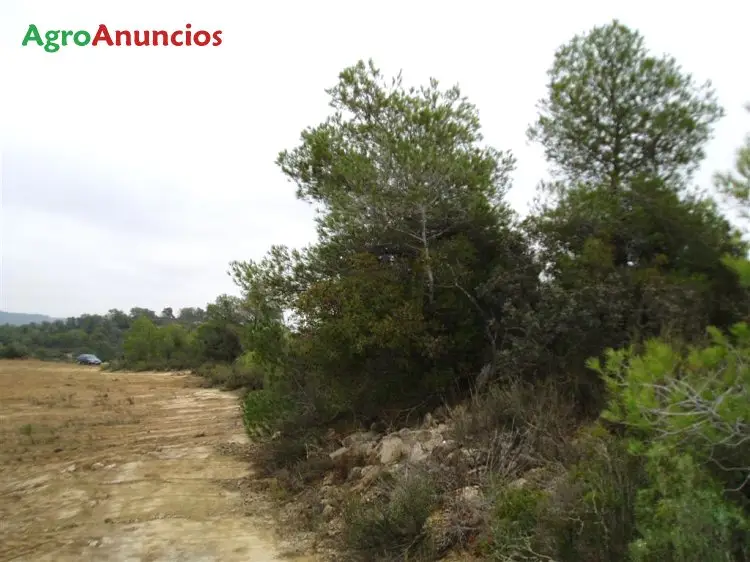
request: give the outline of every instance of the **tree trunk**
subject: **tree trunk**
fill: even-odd
[[[430,303],[432,304],[434,299],[434,276],[430,261],[430,257],[429,246],[427,238],[427,224],[426,210],[423,205],[420,210],[421,226],[421,239],[423,247],[423,253],[425,265],[425,273],[427,278],[428,290],[428,298]]]

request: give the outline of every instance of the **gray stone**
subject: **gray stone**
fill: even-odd
[[[362,467],[361,472],[361,483],[365,486],[371,484],[382,473],[382,469],[380,467],[372,465]]]
[[[349,452],[349,447],[342,447],[329,454],[329,456],[333,462],[339,462],[343,460]]]
[[[398,461],[407,451],[403,440],[397,436],[386,436],[380,443],[377,448],[377,455],[378,459],[381,464],[391,464]]]
[[[342,441],[342,445],[345,447],[352,447],[353,445],[357,445],[369,442],[373,442],[377,440],[378,436],[375,432],[358,432],[349,435],[345,437]]]
[[[408,460],[409,462],[414,464],[421,463],[429,457],[429,453],[424,449],[421,443],[417,443],[413,445],[409,453]]]

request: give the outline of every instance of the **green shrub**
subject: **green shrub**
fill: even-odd
[[[568,442],[578,423],[574,414],[572,397],[566,394],[563,386],[552,381],[530,383],[515,379],[492,385],[483,393],[473,396],[468,408],[459,407],[453,410],[452,416],[455,427],[455,437],[460,441],[489,448],[494,460],[493,470],[500,470],[500,463],[505,465],[504,471],[510,477],[533,464],[562,461],[568,455]],[[497,447],[503,443],[497,437],[499,432],[514,436],[513,455],[509,455],[507,447]]]
[[[638,490],[645,482],[641,460],[628,454],[626,444],[620,439],[610,434],[601,425],[597,424],[581,431],[576,440],[578,460],[570,468],[562,481],[557,484],[543,517],[545,533],[544,542],[548,550],[555,553],[556,559],[566,562],[591,561],[612,562],[628,560],[629,545],[635,534],[635,506]]]
[[[739,507],[727,501],[722,487],[688,454],[676,454],[670,448],[659,445],[650,448],[647,453],[650,484],[639,491],[636,514],[639,538],[632,542],[630,550],[632,562],[708,562],[745,561],[750,555],[750,521]]]
[[[21,359],[28,358],[30,354],[28,347],[21,343],[12,341],[5,345],[0,345],[0,359]]]
[[[707,469],[729,489],[740,489],[750,477],[750,390],[750,327],[743,323],[734,326],[728,336],[713,328],[709,328],[710,344],[700,347],[694,346],[681,353],[664,340],[648,341],[642,354],[636,354],[633,348],[615,351],[609,349],[605,366],[594,360],[589,364],[602,375],[610,391],[609,407],[603,413],[604,419],[624,427],[633,454],[645,454],[655,445],[665,447],[674,454],[689,454],[698,463]]]
[[[424,538],[425,523],[439,503],[439,490],[432,478],[428,475],[420,472],[410,474],[392,483],[385,492],[369,501],[358,498],[351,499],[344,507],[345,538],[351,551],[362,559],[370,561],[411,560],[427,553]]]
[[[253,352],[246,352],[236,360],[231,366],[231,370],[223,381],[223,385],[226,390],[234,390],[240,388],[246,388],[252,390],[263,388],[264,378],[264,371],[255,358]]]
[[[493,492],[493,507],[490,517],[489,528],[480,548],[483,554],[491,560],[502,562],[530,562],[544,559],[536,552],[538,539],[538,525],[544,508],[546,497],[544,493],[539,490],[501,486]]]
[[[634,349],[608,350],[605,365],[594,359],[588,364],[602,375],[610,394],[608,406],[602,418],[618,427],[625,437],[629,453],[645,462],[646,482],[639,491],[635,516],[637,531],[630,546],[632,559],[638,561],[717,561],[746,560],[750,549],[750,540],[747,484],[750,478],[750,371],[750,329],[745,323],[734,325],[729,335],[709,327],[710,343],[680,351],[665,340],[649,340],[640,354]]]

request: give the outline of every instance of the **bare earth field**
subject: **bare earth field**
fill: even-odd
[[[242,483],[251,477],[246,452],[247,446],[235,394],[199,388],[197,379],[189,375],[146,373],[103,373],[96,368],[26,361],[0,361],[0,561],[79,562],[83,561],[266,562],[281,560],[314,560],[306,557],[283,556],[272,530],[272,522],[262,505],[253,505],[242,492]]]

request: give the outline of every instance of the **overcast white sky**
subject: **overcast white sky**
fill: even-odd
[[[2,255],[0,310],[64,316],[106,312],[109,308],[203,306],[222,292],[236,292],[226,272],[231,259],[260,258],[273,242],[301,246],[314,239],[313,214],[273,163],[279,150],[295,146],[302,128],[319,123],[328,113],[326,88],[332,86],[343,67],[371,57],[389,75],[403,68],[406,81],[417,84],[433,76],[447,86],[457,82],[479,108],[487,140],[497,148],[514,150],[519,162],[510,199],[514,207],[523,212],[546,168],[539,149],[526,144],[525,129],[534,117],[555,48],[575,34],[617,18],[642,32],[653,51],[673,54],[696,78],[712,80],[727,111],[698,180],[707,185],[714,170],[728,168],[750,125],[742,106],[750,99],[750,76],[747,72],[747,23],[750,9],[741,2],[720,0],[696,6],[670,0],[504,2],[490,1],[285,1],[267,2],[162,0],[105,2],[98,0],[1,0],[0,5],[0,138],[2,149],[1,251]],[[20,47],[29,23],[41,29],[84,29],[94,32],[101,22],[118,29],[181,29],[189,21],[194,29],[223,30],[224,44],[217,48],[65,48],[51,55],[36,46]]]

